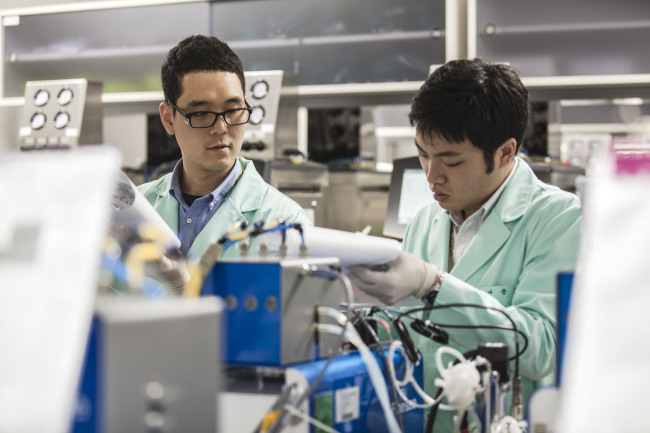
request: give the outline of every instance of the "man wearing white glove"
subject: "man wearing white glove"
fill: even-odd
[[[456,326],[449,329],[450,345],[462,352],[475,349],[482,343],[507,343],[512,361],[517,346],[511,322],[495,309],[504,311],[527,338],[529,347],[520,355],[518,373],[522,378],[524,405],[528,396],[538,386],[553,383],[556,363],[556,281],[558,272],[574,270],[577,262],[582,208],[576,196],[539,181],[527,163],[517,156],[528,124],[528,92],[512,68],[478,59],[449,61],[429,76],[413,100],[409,120],[416,130],[415,146],[434,199],[433,203],[422,208],[407,227],[400,256],[382,271],[356,266],[349,268],[351,281],[360,289],[388,304],[395,304],[411,296],[422,299],[427,305],[472,304],[489,308],[453,308],[432,310],[421,317],[436,323]],[[439,344],[429,338],[410,332],[424,359],[425,389],[431,395],[435,394],[434,380],[437,374],[433,360]],[[452,432],[452,413],[439,412],[434,426],[436,432]],[[521,351],[523,339],[517,341]]]

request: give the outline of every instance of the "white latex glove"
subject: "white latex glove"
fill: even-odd
[[[420,298],[432,288],[438,274],[438,269],[435,265],[428,263],[408,252],[401,252],[397,258],[389,263],[386,270],[375,270],[362,265],[346,266],[349,272],[348,276],[352,283],[358,288],[388,305],[395,305],[409,296]]]

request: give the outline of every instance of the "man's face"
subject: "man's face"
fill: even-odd
[[[475,147],[468,140],[458,143],[450,143],[435,134],[431,136],[424,136],[418,131],[415,141],[420,162],[429,183],[430,188],[434,194],[434,199],[446,210],[460,212],[467,218],[481,207],[498,188],[508,175],[513,163],[514,144],[508,141],[498,149],[495,155],[495,168],[490,174],[486,173],[486,165],[482,151]]]
[[[173,109],[169,104],[163,103],[160,108],[161,120],[169,133],[175,135],[183,157],[184,175],[192,177],[197,177],[202,179],[213,178],[221,182],[230,171],[241,148],[245,130],[245,125],[230,126],[225,123],[223,117],[219,116],[215,124],[208,128],[192,128],[185,122],[185,118],[178,111],[174,114]],[[179,109],[189,114],[201,111],[223,112],[232,109],[245,107],[245,99],[240,81],[236,74],[222,71],[188,73],[184,76],[181,83],[182,92],[175,104]]]

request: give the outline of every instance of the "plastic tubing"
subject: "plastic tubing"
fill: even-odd
[[[445,352],[453,356],[461,362],[465,362],[466,360],[465,356],[457,350],[451,347],[447,346],[443,346],[438,349],[435,356],[436,361],[436,365],[442,377],[445,379],[449,376],[449,370],[451,367],[451,365],[446,369],[442,362],[442,356]]]
[[[388,359],[388,365],[389,373],[398,386],[396,387],[399,397],[411,407],[416,408],[428,408],[437,404],[442,400],[443,396],[442,394],[437,400],[426,394],[414,379],[413,374],[414,368],[410,360],[405,355],[406,371],[403,380],[400,381],[396,376],[393,359],[395,352],[398,348],[403,351],[403,345],[400,340],[396,340],[389,346]],[[403,392],[401,387],[408,385],[410,383],[416,392],[422,399],[426,403],[419,403],[414,400],[410,400]]]
[[[445,367],[442,362],[442,357],[443,353],[447,353],[455,357],[458,361],[462,362],[466,362],[466,359],[463,354],[459,351],[449,346],[444,346],[439,348],[436,352],[435,357],[436,365],[442,379],[445,381],[449,378],[451,369],[453,364],[451,361],[447,367]],[[441,404],[440,408],[447,410],[456,410],[458,409],[449,405]],[[444,389],[444,385],[440,379],[436,379],[436,381],[440,382],[439,386],[442,386]],[[440,396],[444,396],[447,393],[443,392]],[[454,428],[454,432],[456,431]]]
[[[370,350],[364,343],[352,325],[348,323],[344,329],[335,325],[320,324],[318,328],[329,333],[339,334],[343,332],[345,337],[356,346],[366,366],[367,371],[383,410],[389,432],[394,433],[401,433],[401,430],[393,412],[390,404],[387,387],[381,371],[376,359]]]

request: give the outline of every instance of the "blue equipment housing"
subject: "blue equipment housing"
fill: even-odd
[[[309,415],[340,432],[353,433],[371,432],[376,433],[388,432],[386,420],[381,406],[363,360],[358,352],[336,356],[327,368],[322,378],[310,396],[306,410]],[[304,389],[313,383],[326,364],[327,360],[320,360],[314,362],[299,364],[286,369],[286,385],[296,383]],[[400,401],[399,406],[405,432],[422,432],[424,428],[424,409],[414,408]],[[386,382],[393,410],[396,406],[393,397],[390,377],[383,359],[388,359],[388,349],[384,348],[384,357],[375,350],[374,354],[383,373],[383,378]],[[407,360],[402,352],[396,351],[393,360],[397,377],[403,378]],[[422,388],[423,378],[422,363],[414,367],[413,377]],[[405,395],[412,400],[421,401],[412,386],[409,385],[403,389]],[[313,433],[319,430],[312,425],[308,432]]]
[[[217,261],[205,279],[202,288],[202,296],[217,295],[225,299],[224,365],[251,367],[258,366],[279,367],[326,357],[339,351],[339,337],[331,335],[317,335],[314,326],[316,319],[315,306],[338,308],[341,290],[337,280],[314,275],[309,268],[338,266],[338,260],[333,258],[313,258],[305,259],[249,258]]]

